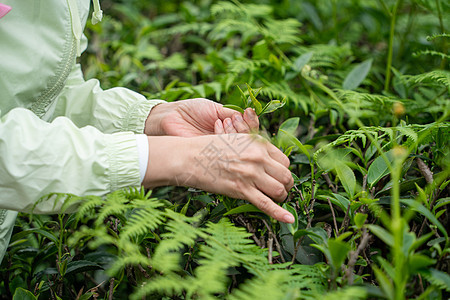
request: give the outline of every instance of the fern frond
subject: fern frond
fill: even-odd
[[[438,85],[442,85],[448,88],[450,88],[450,72],[445,70],[433,70],[433,71],[426,73],[421,74],[412,76],[410,75],[405,75],[404,77],[407,82],[411,84],[425,84]]]
[[[260,31],[257,24],[250,20],[230,19],[225,19],[218,22],[208,35],[208,39],[212,41],[218,41],[224,39],[228,39],[232,36],[236,34],[242,34],[244,41],[248,41],[250,39],[261,35]]]
[[[149,200],[152,193],[152,190],[150,190],[146,193],[144,188],[142,187],[139,188],[135,187],[130,187],[128,188],[123,190],[124,195],[127,199],[132,200]]]
[[[201,231],[193,226],[191,225],[198,221],[199,217],[190,218],[167,209],[165,212],[167,217],[172,220],[167,223],[166,228],[167,232],[161,235],[163,239],[159,244],[155,251],[153,258],[153,267],[166,273],[177,271],[179,268],[180,255],[176,252],[186,246],[192,246],[197,238],[202,235]]]
[[[226,218],[222,218],[220,222],[216,224],[210,223],[206,230],[208,237],[206,238],[207,244],[201,248],[201,255],[205,260],[200,260],[203,262],[207,262],[209,258],[217,261],[218,256],[222,262],[222,260],[227,262],[231,267],[241,263],[248,268],[250,272],[259,273],[261,269],[257,268],[258,265],[263,265],[267,261],[266,258],[265,251],[256,246],[249,238],[252,235],[243,228],[236,227]]]
[[[336,290],[328,293],[322,297],[321,298],[325,300],[333,300],[338,299],[343,300],[364,299],[368,298],[367,297],[367,291],[365,288],[361,287],[354,287],[350,286],[345,288]]]
[[[215,16],[222,16],[234,18],[236,17],[251,18],[259,18],[257,17],[266,18],[271,15],[272,15],[273,11],[273,7],[268,5],[256,4],[248,4],[234,3],[230,1],[220,1],[211,7],[211,14]]]
[[[125,253],[122,255],[116,260],[114,262],[108,270],[108,274],[112,276],[114,276],[126,267],[129,266],[138,266],[136,265],[146,266],[151,265],[151,260],[144,255],[136,251],[140,248],[136,247],[132,250],[136,250],[134,251]]]
[[[264,23],[264,27],[262,30],[264,37],[269,39],[277,44],[284,44],[284,43],[293,45],[302,42],[299,36],[301,23],[294,19],[286,19],[284,20],[268,20]]]
[[[415,57],[424,56],[422,55],[438,56],[442,58],[442,59],[446,59],[450,58],[450,55],[446,54],[445,53],[433,50],[427,49],[428,50],[424,50],[418,51],[413,53],[413,56]]]
[[[234,60],[229,63],[228,68],[228,72],[234,73],[237,74],[241,74],[247,72],[252,73],[257,70],[257,69],[262,67],[269,66],[270,62],[267,60],[254,60],[245,58],[241,58],[241,59]]]
[[[77,219],[80,220],[84,217],[89,216],[95,213],[95,208],[104,204],[104,200],[100,197],[96,196],[90,196],[83,198],[83,201],[78,210],[76,214],[77,215]]]
[[[313,55],[308,64],[313,68],[332,68],[334,71],[347,62],[349,57],[351,57],[352,53],[350,46],[348,45],[337,46],[333,45],[316,44],[311,46],[305,47],[297,47],[295,50],[299,56],[308,52],[312,52]]]
[[[382,146],[382,149],[389,148],[394,139],[399,138],[403,136],[407,137],[407,141],[403,142],[406,144],[416,143],[418,139],[418,132],[426,126],[418,125],[407,125],[409,126],[397,127],[393,128],[377,127],[367,127],[361,128],[357,130],[350,130],[340,136],[334,141],[322,147],[315,152],[313,157],[316,162],[319,155],[328,150],[335,147],[348,143],[350,144],[357,139],[361,139],[364,143],[368,134],[370,134],[376,141],[384,140],[384,146]],[[400,133],[396,135],[395,136],[395,132]]]
[[[450,34],[446,33],[442,33],[440,34],[434,34],[430,36],[427,37],[427,41],[431,41],[435,39],[442,38],[450,38]]]
[[[294,299],[292,295],[295,289],[288,290],[280,288],[289,278],[288,274],[284,272],[280,271],[275,271],[266,273],[262,276],[247,281],[243,284],[230,295],[229,300],[243,300],[256,299],[261,300],[284,299]]]
[[[184,278],[176,274],[168,274],[170,275],[156,277],[151,280],[145,282],[139,287],[136,290],[129,298],[133,300],[143,299],[149,295],[155,294],[171,296],[177,296],[181,294],[187,287]]]
[[[184,35],[190,33],[194,33],[199,35],[204,36],[214,28],[214,25],[210,23],[200,22],[195,22],[197,23],[192,23],[177,25],[170,27],[166,29],[162,29],[152,32],[150,35],[151,38],[157,38],[165,36]]]
[[[127,239],[141,235],[145,235],[147,233],[152,231],[158,227],[164,220],[164,213],[160,210],[156,209],[163,206],[163,203],[158,203],[156,199],[152,199],[154,200],[147,201],[147,203],[138,208],[133,209],[131,215],[128,219],[126,223],[123,227],[121,233],[121,238]]]
[[[230,299],[316,299],[317,295],[323,294],[327,288],[327,279],[319,270],[318,266],[298,265],[292,265],[290,269],[286,269],[287,264],[284,269],[279,266],[272,266],[273,268],[266,271],[262,277],[257,277],[247,281],[232,293]]]
[[[251,235],[243,228],[235,227],[228,219],[223,218],[216,224],[210,223],[204,231],[207,234],[204,236],[205,244],[200,247],[200,254],[201,258],[199,261],[200,266],[195,271],[195,278],[191,278],[188,290],[188,297],[194,295],[198,295],[203,299],[213,298],[215,294],[226,292],[227,281],[229,280],[226,274],[228,268],[242,265],[248,269],[251,273],[261,276],[267,264],[267,259],[265,255],[265,251],[256,246],[249,238]]]
[[[74,208],[74,206],[78,204],[81,200],[81,198],[72,194],[60,193],[52,193],[45,195],[38,199],[34,204],[31,210],[31,214],[32,213],[38,208],[41,203],[46,202],[53,202],[53,206],[51,210],[56,211],[60,210],[64,212],[68,212],[68,210],[72,211]]]
[[[432,284],[442,290],[447,290],[445,291],[450,292],[450,275],[441,271],[439,271],[435,269],[431,269],[426,272],[423,272],[424,277]]]
[[[95,222],[96,226],[98,226],[103,223],[106,218],[112,215],[117,216],[122,215],[130,208],[126,205],[129,201],[125,196],[124,191],[119,190],[114,192],[107,195],[104,204],[100,210],[98,214],[98,218]]]

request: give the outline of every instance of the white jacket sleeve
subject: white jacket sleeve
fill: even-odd
[[[15,108],[0,119],[0,195],[0,208],[25,212],[44,213],[54,213],[59,211],[63,203],[55,203],[51,201],[43,202],[34,207],[38,199],[50,193],[68,193],[81,196],[86,195],[103,195],[109,192],[128,186],[140,187],[139,161],[135,134],[128,132],[106,134],[91,126],[80,128],[74,125],[72,121],[65,117],[59,117],[49,123],[40,119],[30,111],[22,108]]]
[[[142,95],[125,88],[114,88],[107,90],[100,89],[99,81],[95,79],[85,81],[79,64],[73,66],[73,68],[68,78],[65,86],[43,118],[45,121],[50,121],[59,116],[65,116],[72,120],[76,126],[81,127],[89,125],[93,126],[105,133],[111,133],[123,131],[130,131],[136,133],[143,133],[146,120],[152,108],[156,105],[166,101],[160,100],[148,100]]]

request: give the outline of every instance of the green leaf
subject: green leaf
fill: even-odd
[[[445,228],[431,212],[425,207],[421,204],[415,200],[405,199],[401,199],[400,201],[405,204],[406,204],[410,207],[424,216],[440,230],[446,238],[448,241],[448,234]]]
[[[238,84],[237,87],[240,93],[241,97],[241,98],[243,102],[244,107],[247,108],[248,106],[248,104],[247,97],[243,91]]]
[[[344,212],[348,210],[347,209],[351,202],[345,197],[339,194],[333,193],[333,196],[335,197],[331,197],[330,200],[333,204],[338,205]]]
[[[103,267],[102,267],[96,263],[89,261],[83,260],[79,260],[77,261],[72,261],[67,264],[67,268],[65,274],[66,275],[74,273],[78,273],[87,271],[103,269]]]
[[[18,287],[15,291],[13,296],[13,300],[37,300],[38,298],[31,292],[20,287]]]
[[[329,239],[328,241],[328,245],[330,257],[331,259],[332,265],[337,272],[339,271],[341,266],[344,262],[347,257],[348,252],[352,249],[351,248],[349,244],[345,242],[336,240],[334,239]]]
[[[367,181],[370,187],[373,187],[379,180],[385,176],[390,173],[388,165],[387,165],[385,160],[382,156],[378,156],[372,163],[369,167],[367,177]],[[392,165],[393,160],[392,150],[385,153],[386,156],[390,164],[391,162]]]
[[[189,207],[190,201],[191,203],[191,198],[189,198],[189,199],[185,205],[183,207],[180,212],[180,214],[185,215],[186,215],[187,211]]]
[[[236,105],[228,104],[224,105],[223,106],[223,107],[231,109],[238,111],[242,113],[244,113],[244,109],[243,109],[240,107]]]
[[[88,300],[96,293],[92,292],[88,292],[84,294],[79,297],[78,300]]]
[[[336,171],[339,178],[343,186],[350,198],[354,198],[353,197],[355,193],[356,185],[356,179],[354,174],[351,168],[349,167],[344,163],[339,163],[337,164],[336,165]]]
[[[284,154],[289,157],[291,153],[294,148],[294,146],[292,146],[290,147],[285,150],[284,149]]]
[[[262,111],[262,107],[261,103],[257,100],[255,94],[254,95],[253,90],[247,83],[247,87],[251,101],[253,104],[255,108],[256,114],[259,115],[260,115]],[[259,94],[259,93],[261,89],[259,89],[256,93],[256,95]]]
[[[295,220],[293,224],[288,223],[287,226],[287,227],[292,235],[296,235],[295,234],[298,229],[298,216],[297,212],[290,204],[284,203],[282,207],[288,211],[294,216]]]
[[[249,212],[261,212],[262,214],[262,211],[255,206],[251,204],[245,204],[238,207],[232,209],[225,213],[224,216],[228,216],[228,215],[244,213]]]
[[[281,129],[279,131],[287,135],[291,140],[294,144],[295,145],[298,147],[301,152],[307,156],[310,161],[311,159],[311,157],[308,150],[307,149],[296,137],[289,133]]]
[[[409,260],[408,265],[410,272],[411,276],[415,274],[420,270],[430,266],[431,265],[436,263],[436,260],[430,258],[424,255],[418,254],[414,254],[410,256],[409,255]]]
[[[198,86],[193,86],[192,89],[200,95],[200,97],[204,98],[208,97],[206,95],[205,85],[196,85]]]
[[[388,299],[394,299],[394,288],[392,282],[388,276],[381,270],[376,266],[375,265],[372,267],[378,283]]]
[[[296,131],[299,125],[300,118],[298,117],[293,117],[295,118],[290,118],[283,122],[280,127],[279,129],[280,129],[293,135]]]
[[[343,89],[346,90],[353,90],[357,88],[363,81],[367,76],[371,68],[373,59],[371,58],[359,64],[348,74],[343,83]]]
[[[286,102],[285,100],[281,101],[277,100],[272,100],[263,108],[260,114],[260,115],[265,114],[267,114],[273,112],[282,107],[286,104]]]
[[[448,205],[450,204],[450,197],[445,197],[447,198],[442,198],[438,200],[438,202],[434,205],[433,210],[434,212],[438,209],[443,206]]]
[[[11,238],[11,242],[18,240],[32,233],[36,233],[47,238],[56,244],[59,242],[57,237],[49,232],[45,231],[41,229],[27,229],[29,230],[24,230],[14,235],[12,239]]]
[[[371,225],[367,225],[370,231],[383,241],[385,243],[389,246],[392,247],[394,246],[394,240],[392,234],[387,231],[383,228],[377,225],[369,224]]]
[[[356,213],[356,214],[354,218],[355,225],[359,228],[362,228],[367,218],[367,214],[360,213]]]

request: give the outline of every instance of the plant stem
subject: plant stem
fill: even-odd
[[[440,6],[439,0],[435,0],[436,5],[438,13],[439,22],[440,24],[440,28],[442,33],[445,33],[445,29],[443,21],[442,14]]]
[[[339,236],[339,228],[338,228],[335,214],[332,204],[328,196],[327,199],[327,200],[330,207],[333,219],[333,221],[335,228],[335,233],[336,231],[335,235],[338,236]]]
[[[402,1],[403,0],[397,0],[390,15],[391,19],[390,28],[389,45],[387,62],[386,71],[385,85],[384,90],[388,92],[390,84],[391,78],[391,70],[392,66],[393,52],[395,29],[396,20],[398,7],[399,7]]]
[[[339,45],[339,31],[337,19],[337,0],[333,0],[332,2],[333,8],[333,15],[334,29],[336,44]]]
[[[440,25],[440,29],[442,33],[445,33],[445,28],[444,26],[442,14],[440,5],[439,0],[435,0],[438,13],[438,16]],[[446,63],[446,58],[444,57],[441,62],[441,69],[445,69]],[[443,41],[443,53],[447,53],[447,45],[446,41]]]
[[[392,214],[391,212],[392,222],[392,231],[394,239],[393,255],[394,259],[393,261],[395,273],[394,277],[395,289],[395,299],[400,300],[404,299],[405,286],[409,276],[408,272],[404,270],[405,266],[405,260],[402,249],[403,247],[403,239],[404,223],[401,216],[400,205],[400,181],[402,168],[403,158],[399,158],[394,161],[393,172],[391,173],[392,179],[391,206]]]

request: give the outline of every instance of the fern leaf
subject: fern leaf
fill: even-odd
[[[410,76],[404,76],[407,82],[414,84],[423,84],[442,85],[448,88],[450,88],[450,73],[449,71],[441,70],[433,70],[433,71],[414,76],[408,75]]]
[[[157,294],[161,294],[169,296],[177,296],[181,294],[187,288],[185,279],[180,276],[176,274],[169,274],[171,275],[157,277],[145,282],[129,297],[133,300],[144,299],[146,295]]]

